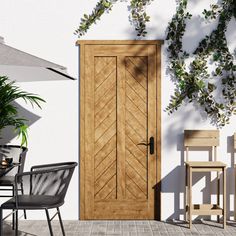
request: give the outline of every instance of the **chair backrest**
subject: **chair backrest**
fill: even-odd
[[[43,165],[36,166],[32,167],[30,172],[25,172],[21,174],[17,174],[15,181],[22,182],[24,191],[24,195],[42,195],[55,196],[58,202],[63,203],[72,175],[77,164],[76,162],[62,162],[64,163],[59,163]],[[19,193],[15,193],[18,195],[22,195],[19,190]]]
[[[219,130],[184,130],[184,145],[186,149],[186,161],[188,161],[188,155],[189,157],[188,151],[189,153],[189,147],[211,147],[214,156],[213,160],[216,161],[217,161],[217,146],[219,146]]]
[[[24,169],[25,163],[26,154],[28,150],[26,147],[15,145],[1,145],[0,148],[0,161],[8,157],[11,158],[13,158],[13,163],[19,163],[21,164],[17,167],[19,168],[13,168],[7,175],[13,176],[18,173],[23,173]]]

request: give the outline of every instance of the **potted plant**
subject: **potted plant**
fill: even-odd
[[[37,95],[32,93],[29,93],[25,91],[22,91],[15,83],[15,81],[9,81],[8,77],[4,76],[0,76],[0,138],[1,136],[1,132],[5,127],[12,126],[15,130],[19,137],[21,137],[21,145],[26,145],[27,147],[27,133],[28,127],[26,123],[27,119],[20,117],[17,108],[14,104],[14,102],[18,99],[23,99],[26,103],[29,102],[33,106],[35,105],[41,108],[40,103],[45,101]]]

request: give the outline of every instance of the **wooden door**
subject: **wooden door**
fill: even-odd
[[[155,219],[155,212],[160,212],[159,198],[160,188],[160,160],[157,161],[160,156],[160,125],[158,128],[160,99],[158,92],[159,59],[158,55],[159,45],[132,44],[124,45],[94,43],[90,45],[87,40],[81,47],[81,66],[81,119],[80,162],[81,166],[80,179],[81,219]],[[154,140],[154,152],[152,155],[150,145],[144,145],[149,143],[152,136]]]

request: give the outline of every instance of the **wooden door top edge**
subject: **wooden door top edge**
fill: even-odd
[[[97,45],[95,44],[100,45],[130,45],[134,44],[139,45],[155,45],[162,46],[160,45],[164,44],[164,40],[77,40],[76,42],[76,46],[81,45]]]

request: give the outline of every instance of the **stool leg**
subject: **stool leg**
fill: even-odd
[[[185,173],[185,196],[184,194],[185,200],[184,198],[185,202],[185,221],[188,221],[188,168],[186,164]]]
[[[225,230],[226,226],[226,167],[224,167],[223,170],[223,227]]]
[[[220,203],[220,178],[219,171],[217,171],[217,204],[219,207]],[[217,215],[217,220],[218,224],[220,221],[220,217],[221,216]]]
[[[236,164],[234,167],[235,181],[235,188],[234,201],[234,219],[236,222]]]
[[[189,201],[188,209],[189,213],[189,227],[191,230],[192,226],[192,168],[189,168],[189,187],[188,185],[189,189],[189,197],[188,195],[189,199],[188,199]]]

